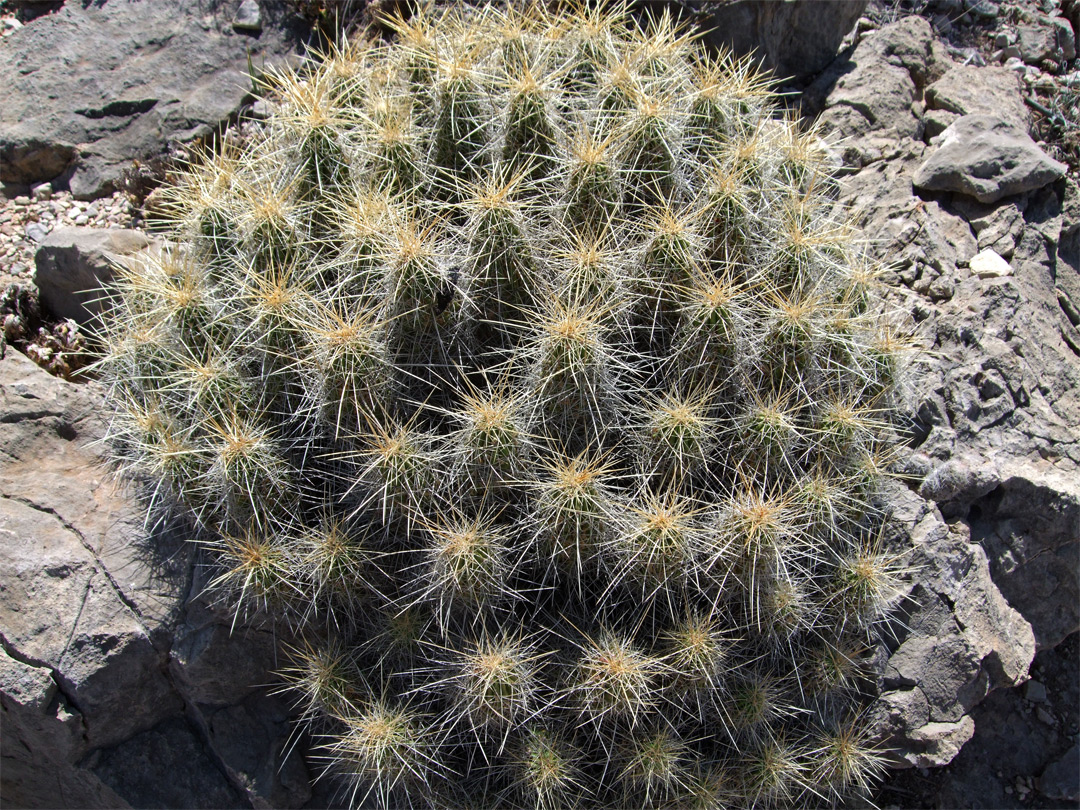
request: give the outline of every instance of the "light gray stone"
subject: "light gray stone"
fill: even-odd
[[[1056,62],[1069,61],[1076,57],[1076,42],[1074,33],[1068,21],[1062,18],[1038,15],[1034,24],[1022,25],[1017,28],[1018,40],[1017,44],[1022,58],[1027,64],[1038,65],[1047,60]]]
[[[35,255],[35,279],[44,308],[59,319],[69,318],[84,326],[92,326],[106,303],[103,287],[113,279],[115,263],[129,259],[140,251],[150,249],[155,242],[142,231],[123,229],[102,229],[74,227],[56,229],[42,241]]]
[[[932,34],[928,23],[920,17],[913,16],[886,26],[864,37],[847,62],[838,68],[840,73],[825,99],[821,122],[826,131],[835,131],[846,138],[860,137],[872,132],[879,132],[894,137],[921,137],[922,123],[913,106],[922,83],[927,79],[929,66],[932,61]]]
[[[983,279],[1003,277],[1012,274],[1012,269],[1008,262],[992,249],[986,248],[971,259],[969,266],[972,272],[978,277]]]
[[[928,86],[925,91],[925,98],[928,109],[951,112],[959,116],[974,114],[994,115],[1004,119],[1026,132],[1029,125],[1029,113],[1021,97],[1022,85],[1016,73],[1005,68],[991,67],[977,67],[970,65],[954,65],[942,77]]]
[[[1065,174],[1066,166],[1053,159],[1036,145],[1025,132],[998,117],[986,115],[967,115],[958,119],[943,132],[934,148],[913,176],[913,186],[930,191],[949,191],[969,195],[982,202],[994,202],[1004,197],[1042,188]]]
[[[262,20],[261,11],[258,0],[242,0],[233,20],[233,27],[239,30],[257,32],[262,31]]]
[[[966,715],[956,722],[931,722],[912,733],[913,742],[923,750],[910,755],[905,755],[911,765],[919,768],[938,767],[952,761],[974,734],[976,725],[970,716]]]

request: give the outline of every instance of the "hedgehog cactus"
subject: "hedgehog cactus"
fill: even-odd
[[[387,18],[394,40],[342,46],[307,72],[269,76],[275,113],[244,147],[195,165],[173,191],[170,246],[121,278],[107,327],[116,455],[128,471],[155,481],[157,500],[190,512],[237,602],[287,616],[307,636],[288,674],[333,766],[352,781],[351,800],[401,805],[762,807],[835,800],[867,785],[882,764],[858,718],[863,651],[897,595],[900,566],[878,544],[882,516],[874,498],[893,440],[886,408],[896,383],[899,342],[874,295],[873,271],[828,195],[831,179],[819,139],[778,113],[748,64],[704,53],[665,17],[641,27],[620,7],[572,12],[461,7]]]

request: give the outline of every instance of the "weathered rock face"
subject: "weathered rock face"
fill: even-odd
[[[297,52],[308,32],[287,0],[261,0],[261,29],[239,31],[232,26],[239,0],[121,2],[65,3],[57,12],[39,17],[5,38],[0,54],[0,87],[4,87],[4,102],[0,108],[0,184],[20,186],[61,178],[79,199],[93,199],[111,190],[122,168],[163,153],[169,141],[183,142],[202,137],[235,114],[252,90],[247,58],[260,69]]]
[[[915,572],[912,587],[896,616],[881,684],[881,695],[873,711],[891,746],[907,765],[925,767],[949,763],[975,730],[968,712],[992,690],[1024,681],[1035,650],[1035,640],[1030,625],[1004,598],[991,577],[987,554],[980,545],[972,543],[964,524],[946,525],[937,509],[916,494],[897,484],[888,495],[901,536],[915,547],[909,563]]]
[[[89,443],[102,437],[102,394],[91,384],[78,386],[53,378],[11,349],[0,363],[0,618],[0,708],[3,725],[0,788],[5,804],[30,807],[259,806],[298,807],[310,797],[310,780],[300,752],[289,747],[288,705],[265,689],[273,680],[280,630],[240,623],[230,633],[231,615],[197,597],[205,583],[182,526],[144,526],[144,510],[128,490],[115,486]]]
[[[897,520],[916,538],[917,574],[900,618],[905,626],[884,653],[882,696],[874,710],[883,730],[908,765],[929,766],[948,763],[976,731],[973,709],[993,690],[1023,681],[1036,648],[1052,647],[1080,626],[1077,588],[1080,557],[1077,486],[1080,463],[1080,309],[1076,216],[1065,215],[1078,195],[1063,166],[1049,159],[1030,139],[1018,81],[1001,70],[956,66],[935,49],[927,22],[911,17],[874,32],[829,70],[808,95],[822,110],[822,126],[844,140],[843,161],[855,171],[840,181],[840,200],[852,206],[878,257],[894,262],[884,276],[898,309],[912,314],[916,343],[927,350],[910,371],[909,411],[913,429],[912,449],[901,466],[911,491],[893,492]],[[950,127],[964,136],[964,146],[950,140]]]
[[[764,69],[773,71],[778,78],[801,77],[816,73],[832,61],[842,41],[866,8],[868,0],[817,0],[813,2],[762,3],[755,0],[734,0],[730,2],[705,6],[709,13],[710,39],[742,55],[754,55]]]
[[[917,137],[921,132],[920,123],[911,106],[918,94],[918,75],[913,66],[925,65],[930,56],[931,36],[928,24],[919,17],[912,17],[864,38],[849,59],[840,68],[841,72],[828,98],[828,110],[821,121],[828,127],[841,127],[854,134],[865,134],[871,131],[879,131],[895,137]]]
[[[1006,68],[992,67],[977,67],[969,65],[954,65],[940,78],[925,88],[925,100],[927,110],[943,111],[958,116],[977,114],[992,115],[1009,122],[1022,131],[1027,131],[1029,119],[1028,111],[1020,96],[1021,82],[1017,73]]]

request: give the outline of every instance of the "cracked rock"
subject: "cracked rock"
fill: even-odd
[[[75,385],[51,377],[18,352],[10,349],[0,361],[0,612],[0,790],[5,806],[45,807],[252,806],[296,807],[306,803],[311,787],[300,749],[289,744],[288,707],[265,691],[280,663],[274,657],[275,630],[238,621],[232,634],[232,614],[190,596],[206,583],[196,583],[194,547],[185,541],[185,526],[144,525],[145,509],[129,489],[114,483],[91,445],[103,435],[102,395],[94,383]],[[238,721],[253,712],[261,720],[224,728],[225,718]],[[217,717],[217,733],[207,732]]]
[[[1006,601],[992,579],[986,551],[971,539],[963,523],[946,525],[935,507],[898,483],[888,491],[896,527],[915,545],[910,564],[915,573],[911,589],[893,620],[895,629],[882,676],[882,692],[871,714],[887,744],[907,766],[927,767],[944,765],[952,759],[975,730],[968,712],[991,691],[1023,682],[1035,653],[1035,640],[1030,624]]]

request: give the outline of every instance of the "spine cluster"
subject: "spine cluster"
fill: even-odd
[[[394,40],[343,46],[310,72],[269,77],[276,112],[249,145],[194,166],[173,192],[172,245],[122,277],[109,318],[107,373],[118,413],[111,438],[124,467],[155,482],[158,500],[189,510],[221,564],[217,585],[296,622],[310,637],[288,673],[337,770],[351,779],[354,803],[373,795],[381,805],[768,807],[834,801],[867,785],[881,765],[858,716],[863,655],[897,592],[900,564],[882,550],[874,491],[889,462],[888,400],[897,378],[899,341],[875,298],[872,270],[828,194],[831,179],[817,138],[776,112],[763,83],[743,63],[702,53],[665,18],[637,27],[623,8],[556,13],[483,7],[391,17]]]

